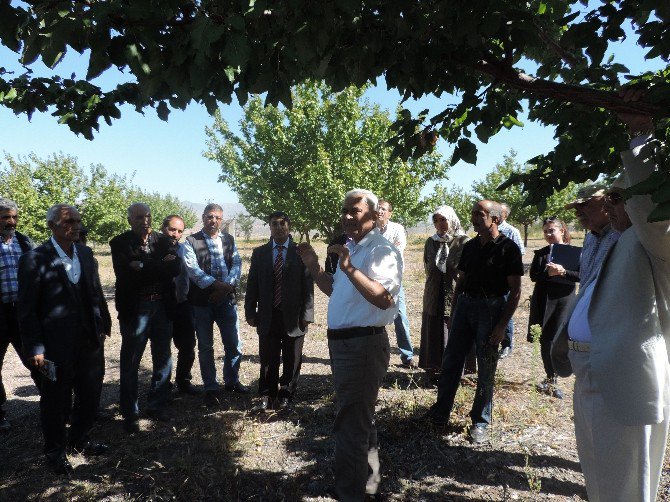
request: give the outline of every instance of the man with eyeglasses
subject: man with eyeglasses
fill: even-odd
[[[590,501],[652,501],[656,499],[666,446],[670,413],[670,370],[668,348],[670,341],[670,225],[668,221],[649,222],[647,218],[656,206],[649,195],[634,195],[625,200],[623,189],[645,180],[657,170],[659,149],[650,132],[654,129],[651,117],[640,115],[619,115],[631,130],[630,150],[622,153],[624,172],[604,195],[604,207],[613,228],[620,236],[604,259],[596,280],[584,286],[567,325],[559,334],[552,348],[552,360],[559,377],[575,373],[574,419],[578,453]],[[626,91],[622,96],[631,100],[637,95],[636,91]]]
[[[44,244],[22,255],[19,261],[17,311],[24,354],[30,367],[44,373],[41,383],[40,412],[45,454],[49,465],[57,475],[70,475],[74,470],[67,457],[67,452],[98,455],[107,452],[108,445],[90,442],[88,434],[93,424],[99,403],[100,377],[103,370],[102,342],[105,336],[105,326],[102,318],[99,277],[91,249],[77,243],[81,226],[81,216],[77,209],[66,204],[58,204],[47,210],[47,225],[53,235]],[[66,432],[66,421],[69,413],[74,392],[70,429]]]
[[[219,204],[210,203],[205,208],[202,215],[203,229],[185,239],[184,260],[187,266],[190,282],[188,297],[192,307],[198,347],[198,357],[205,393],[204,402],[207,407],[218,407],[220,403],[219,385],[214,356],[213,323],[219,327],[224,349],[224,364],[223,371],[224,387],[226,391],[247,395],[249,391],[239,380],[239,371],[242,353],[236,304],[235,291],[241,277],[241,260],[233,237],[229,233],[221,231],[223,224],[223,209]]]
[[[604,257],[619,235],[612,227],[607,216],[604,206],[605,187],[600,184],[588,184],[578,190],[576,199],[565,206],[566,209],[574,209],[579,222],[587,232],[584,240],[580,263],[579,277],[580,281],[580,291],[584,289],[596,276]]]

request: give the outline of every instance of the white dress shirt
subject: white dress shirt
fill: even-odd
[[[379,228],[380,233],[390,242],[396,246],[402,255],[403,255],[407,240],[406,237],[406,233],[404,228],[401,224],[389,221],[384,228]]]
[[[401,284],[403,267],[401,254],[398,249],[382,236],[377,227],[373,229],[365,235],[357,245],[353,240],[345,244],[349,248],[351,264],[371,279],[380,283],[393,298],[394,304],[385,311],[369,303],[355,287],[343,271],[338,267],[333,277],[333,290],[329,299],[328,314],[328,328],[337,329],[374,326],[378,327],[385,326],[392,323],[398,312],[397,299]]]
[[[52,235],[51,241],[55,249],[58,254],[67,274],[68,278],[72,284],[77,284],[81,276],[81,268],[76,249],[76,246],[72,245],[73,253],[73,257],[71,258],[64,252]]]

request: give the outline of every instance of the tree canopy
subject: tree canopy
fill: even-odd
[[[393,204],[395,220],[411,226],[426,215],[429,198],[421,196],[421,190],[428,182],[445,179],[449,166],[436,151],[413,160],[390,159],[391,148],[385,144],[390,137],[392,120],[387,112],[363,99],[364,88],[349,87],[336,94],[322,84],[310,82],[294,88],[292,108],[264,106],[260,98],[254,98],[244,107],[244,115],[239,125],[241,136],[235,135],[221,115],[216,113],[214,126],[207,129],[209,149],[205,156],[221,164],[221,177],[237,194],[240,201],[251,215],[263,220],[272,211],[283,210],[290,216],[293,228],[309,238],[308,232],[315,230],[328,240],[334,236],[338,227],[342,200],[345,193],[354,187],[369,189]]]
[[[530,120],[555,128],[556,148],[529,161],[535,168],[512,177],[508,183],[522,183],[531,201],[541,207],[551,191],[619,169],[618,152],[627,147],[625,131],[613,112],[644,112],[656,117],[657,138],[668,143],[670,104],[670,5],[667,0],[482,0],[477,2],[432,0],[340,0],[271,2],[267,0],[140,0],[17,2],[2,0],[0,4],[0,42],[15,53],[26,70],[21,75],[0,68],[0,103],[20,114],[47,110],[74,131],[91,138],[100,121],[120,117],[119,105],[130,104],[140,110],[151,106],[165,120],[171,108],[183,108],[192,101],[204,104],[211,113],[235,97],[243,105],[252,94],[265,95],[266,103],[291,105],[291,87],[308,79],[323,80],[337,92],[352,84],[360,86],[384,77],[389,88],[397,89],[404,98],[448,94],[443,111],[429,118],[427,112],[413,118],[407,110],[396,124],[395,154],[405,158],[430,151],[436,134],[455,146],[454,161],[476,162],[475,136],[484,143],[503,128],[523,126],[520,119],[525,108]],[[659,72],[633,75],[612,52],[621,39],[630,35],[636,37],[643,58],[662,60]],[[86,55],[89,61],[87,75],[38,75],[31,69],[39,58],[50,68],[55,68],[69,49]],[[646,189],[660,205],[655,218],[670,216],[670,177],[665,170]],[[648,91],[643,103],[624,103],[615,92],[624,83],[644,87]],[[96,77],[111,70],[122,70],[122,82],[106,90],[96,84]]]
[[[6,165],[0,164],[0,196],[10,198],[16,202],[20,211],[19,229],[37,241],[45,240],[50,233],[46,223],[47,209],[56,203],[67,203],[75,206],[81,211],[83,223],[89,231],[88,240],[95,242],[106,242],[116,235],[128,229],[127,208],[132,202],[145,202],[150,206],[154,220],[154,227],[157,228],[164,217],[174,213],[183,215],[187,229],[196,223],[195,215],[176,198],[143,191],[132,184],[132,179],[109,174],[102,165],[91,166],[88,174],[79,165],[75,157],[59,153],[43,159],[33,154],[26,157],[5,156]]]

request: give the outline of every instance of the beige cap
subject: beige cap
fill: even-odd
[[[577,191],[577,198],[573,201],[569,203],[564,206],[565,209],[570,209],[575,207],[587,201],[592,198],[597,197],[601,197],[605,195],[606,191],[606,187],[601,184],[590,184],[582,187]]]

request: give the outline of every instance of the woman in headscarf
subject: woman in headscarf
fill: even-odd
[[[447,323],[450,316],[450,311],[458,265],[464,244],[468,239],[454,210],[449,206],[440,206],[434,212],[432,218],[436,230],[435,234],[427,239],[424,249],[424,264],[426,275],[423,302],[419,367],[425,369],[430,379],[436,379],[440,374],[443,350],[447,343],[448,333]]]

